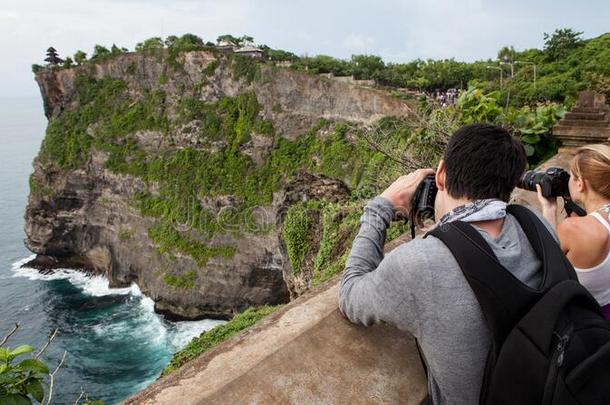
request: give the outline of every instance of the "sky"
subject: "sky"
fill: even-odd
[[[303,55],[325,54],[343,58],[362,53],[381,55],[386,62],[406,62],[417,58],[452,59],[466,61],[495,58],[501,46],[512,45],[518,50],[543,46],[543,33],[566,27],[584,32],[583,38],[591,38],[610,31],[610,4],[608,0],[577,1],[569,0],[454,0],[307,0],[174,0],[170,1],[152,0],[0,0],[0,47],[4,56],[0,69],[0,98],[38,97],[39,91],[31,72],[32,63],[43,64],[46,49],[51,45],[57,49],[60,57],[71,56],[78,48],[90,54],[95,44],[110,47],[113,43],[133,50],[136,43],[154,36],[164,37],[192,32],[207,41],[214,41],[220,34],[251,35],[257,43]]]

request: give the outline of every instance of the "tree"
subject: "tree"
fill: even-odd
[[[293,62],[298,60],[298,56],[291,52],[286,51],[277,49],[273,49],[265,45],[258,46],[265,54],[268,59],[275,61],[289,61]]]
[[[175,56],[180,52],[184,52],[201,49],[205,46],[204,42],[201,38],[196,35],[190,33],[186,33],[180,37],[168,37],[166,43],[171,54]]]
[[[136,44],[135,49],[138,52],[163,48],[164,44],[163,40],[159,37],[153,37],[141,42]],[[168,42],[172,37],[172,42],[178,37],[172,36],[167,39]]]
[[[307,57],[301,58],[301,60],[297,62],[297,68],[305,69],[315,74],[324,73],[331,73],[336,76],[347,76],[353,73],[351,63],[344,60],[338,59],[325,55],[318,55],[314,57]]]
[[[354,75],[356,79],[371,79],[378,71],[382,71],[385,67],[385,65],[381,57],[374,55],[352,55],[351,60],[352,64],[354,65],[353,70]]]
[[[49,62],[50,65],[56,65],[62,63],[63,63],[63,59],[59,58],[56,50],[52,46],[47,49],[47,58],[44,59],[44,61]]]
[[[111,55],[116,55],[124,53],[127,53],[128,51],[129,50],[124,47],[120,47],[120,48],[114,44],[113,44],[110,51]]]
[[[573,50],[579,47],[582,43],[581,36],[584,32],[576,32],[569,28],[565,28],[563,29],[556,29],[553,34],[544,33],[544,39],[545,43],[544,50],[549,61],[556,61],[565,57]]]
[[[217,37],[217,43],[221,44],[222,43],[227,43],[235,46],[239,46],[240,44],[240,39],[229,34],[225,34]]]
[[[239,38],[240,42],[240,45],[252,44],[254,43],[254,39],[252,36],[244,35],[243,36]]]
[[[186,33],[179,38],[180,47],[182,48],[187,47],[203,47],[204,45],[204,41],[198,36],[194,34],[190,33]]]
[[[100,59],[110,55],[110,51],[105,47],[100,45],[95,45],[91,60]]]
[[[167,37],[164,42],[165,46],[170,47],[174,45],[178,40],[179,38],[175,35],[171,35]]]
[[[498,60],[507,63],[513,63],[516,58],[517,53],[512,45],[510,46],[505,46],[500,49],[497,56]]]
[[[72,67],[73,63],[73,61],[70,57],[66,57],[66,58],[63,63],[63,67],[65,68],[69,68]]]
[[[244,35],[240,37],[236,37],[232,35],[228,34],[224,34],[217,37],[217,43],[227,43],[236,46],[245,46],[243,45],[254,43],[254,38],[250,36],[246,35]]]
[[[76,63],[76,64],[80,66],[81,65],[87,60],[87,54],[84,52],[80,50],[76,50],[78,51],[74,54],[74,60]]]

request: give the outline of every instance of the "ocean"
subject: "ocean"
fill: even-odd
[[[147,386],[157,378],[174,353],[186,345],[194,337],[224,321],[206,320],[187,322],[170,322],[153,311],[153,301],[143,295],[135,284],[128,288],[111,289],[103,276],[90,277],[73,269],[63,269],[47,274],[20,266],[34,256],[24,247],[24,214],[29,190],[28,179],[33,169],[31,164],[40,147],[47,123],[40,98],[0,99],[0,339],[10,331],[17,321],[21,326],[7,344],[10,348],[24,343],[39,348],[45,343],[50,332],[58,328],[59,333],[42,357],[53,370],[66,351],[65,362],[56,374],[52,404],[73,404],[83,390],[90,398],[104,401],[108,405],[117,403]]]

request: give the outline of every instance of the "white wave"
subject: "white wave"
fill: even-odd
[[[25,277],[31,280],[37,280],[48,281],[64,279],[82,290],[85,294],[97,297],[109,295],[122,295],[131,294],[135,296],[142,296],[141,291],[134,282],[130,287],[122,288],[110,288],[108,279],[101,275],[91,275],[74,269],[62,268],[54,269],[44,273],[36,269],[28,267],[21,267],[26,263],[34,259],[37,255],[33,255],[29,257],[18,261],[12,264],[13,277]]]
[[[144,295],[135,283],[126,288],[110,288],[108,279],[100,275],[90,275],[80,271],[72,269],[62,268],[43,273],[36,269],[22,266],[36,257],[36,254],[16,262],[12,264],[13,277],[25,277],[31,280],[37,280],[48,281],[64,279],[81,289],[85,294],[95,297],[110,295],[124,295],[129,294],[133,297],[139,299],[140,309],[137,320],[132,318],[130,322],[121,322],[95,325],[93,329],[97,335],[109,337],[119,336],[136,331],[139,336],[148,338],[152,344],[167,345],[172,352],[178,351],[187,345],[193,338],[198,336],[202,333],[226,322],[222,320],[207,319],[196,321],[185,321],[173,322],[163,321],[161,317],[154,312],[154,300]],[[138,325],[134,329],[134,320]]]
[[[141,299],[140,305],[147,311],[151,313],[154,313],[154,301],[150,298],[146,296],[143,296],[140,291],[140,296],[142,296],[142,301]]]
[[[227,322],[222,320],[204,319],[205,320],[193,321],[183,321],[175,322],[173,326],[173,333],[171,339],[171,346],[177,351],[183,348],[194,338],[199,336],[202,332],[207,331],[219,325],[225,324]]]

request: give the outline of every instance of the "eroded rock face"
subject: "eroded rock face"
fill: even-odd
[[[226,318],[252,305],[279,304],[289,301],[288,289],[283,278],[284,259],[277,232],[257,233],[245,233],[238,237],[228,234],[218,235],[207,243],[213,246],[233,245],[236,253],[230,258],[213,257],[203,266],[198,266],[191,257],[177,253],[170,265],[163,263],[147,231],[155,222],[154,218],[143,216],[129,200],[144,189],[142,181],[134,177],[119,175],[105,170],[93,158],[86,171],[47,172],[37,163],[34,178],[48,173],[45,185],[53,189],[51,194],[31,193],[26,214],[26,246],[39,255],[32,265],[47,269],[55,267],[73,267],[108,276],[112,287],[124,287],[136,282],[144,293],[155,301],[155,309],[171,318],[197,319],[205,317]],[[177,289],[163,281],[166,274],[180,275],[194,270],[197,276],[193,288]],[[233,197],[228,196],[209,203],[219,210],[230,206]],[[275,220],[276,214],[273,207],[266,207],[264,221]]]
[[[157,311],[181,318],[227,317],[252,305],[275,304],[289,301],[291,278],[281,237],[282,214],[289,205],[305,198],[326,199],[336,202],[348,197],[349,189],[342,181],[304,172],[276,193],[271,204],[253,208],[247,226],[236,230],[228,224],[210,238],[186,228],[178,230],[210,248],[233,247],[231,255],[214,255],[203,263],[182,252],[161,252],[149,233],[160,219],[144,215],[135,202],[140,193],[160,196],[159,185],[133,175],[117,173],[106,168],[110,153],[92,147],[83,165],[75,169],[62,169],[53,162],[38,158],[35,162],[26,214],[26,247],[39,255],[34,263],[43,268],[71,266],[106,275],[113,286],[126,286],[135,281],[144,293],[154,299]],[[129,53],[99,63],[58,70],[44,70],[36,75],[44,102],[45,114],[51,121],[79,107],[76,80],[82,74],[97,79],[109,77],[123,81],[131,98],[138,100],[148,91],[163,90],[164,113],[171,122],[175,117],[178,105],[184,97],[210,102],[252,91],[261,107],[260,116],[271,122],[277,135],[295,140],[321,118],[367,124],[383,116],[408,114],[408,107],[395,98],[378,91],[326,80],[305,74],[263,65],[259,68],[260,78],[251,83],[234,75],[227,60],[205,51],[194,51],[179,55],[180,71],[172,71],[156,57],[139,53]],[[195,135],[205,124],[198,118],[174,127],[167,133],[151,130],[138,130],[131,135],[138,148],[146,155],[189,148],[215,154],[227,147],[228,142],[222,138],[204,142]],[[270,136],[253,132],[248,141],[240,145],[239,151],[261,168],[276,145]],[[197,204],[218,218],[222,212],[229,211],[241,201],[232,195],[198,196]],[[86,131],[93,134],[97,128],[92,124]]]

